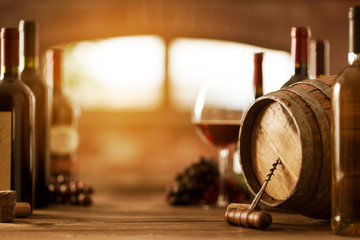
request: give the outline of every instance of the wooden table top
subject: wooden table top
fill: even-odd
[[[63,205],[54,205],[45,209],[35,210],[31,217],[22,219],[16,219],[14,223],[0,223],[0,239],[45,239],[49,240],[60,239],[102,239],[106,240],[119,239],[239,239],[327,239],[345,239],[343,237],[332,234],[329,222],[311,219],[300,215],[277,212],[271,212],[273,223],[267,230],[260,230],[248,229],[229,225],[224,220],[225,208],[197,206],[187,207],[174,207],[167,204],[163,196],[159,194],[130,194],[125,196],[95,195],[94,205],[90,207]]]

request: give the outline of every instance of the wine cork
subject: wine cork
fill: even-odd
[[[30,208],[31,208],[29,203],[25,202],[17,202],[15,206],[15,218],[24,218],[29,216],[30,214]]]
[[[16,194],[16,191],[8,190],[1,190],[0,193],[0,222],[3,223],[10,223],[14,221],[15,215]]]

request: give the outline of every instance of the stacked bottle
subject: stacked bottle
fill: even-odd
[[[17,195],[17,201],[30,203],[32,210],[34,194],[33,190],[34,182],[33,174],[34,154],[33,148],[34,140],[35,97],[31,91],[19,78],[19,33],[18,29],[8,28],[1,28],[1,62],[2,66],[0,86],[0,153],[1,159],[0,164],[0,189],[5,190],[15,190]]]
[[[308,48],[310,41],[311,36],[311,32],[309,27],[293,27],[291,30],[291,54],[293,74],[292,77],[281,87],[284,88],[289,86],[292,84],[302,80],[308,79]]]
[[[313,79],[330,75],[330,48],[329,41],[326,39],[312,39],[310,45],[310,79]]]
[[[48,99],[48,89],[44,81],[40,77],[38,73],[38,38],[37,40],[38,27],[37,23],[33,21],[27,21],[21,20],[19,25],[20,35],[20,53],[22,66],[21,79],[32,91],[35,97],[35,143],[34,154],[35,158],[34,165],[35,187],[35,207],[43,207],[47,205],[48,195],[47,187],[49,182],[48,175],[49,154],[48,145],[49,112]]]
[[[350,29],[349,48],[349,65],[338,77],[335,85],[333,89],[333,96],[332,100],[333,110],[333,123],[332,130],[333,134],[332,175],[332,212],[331,225],[334,233],[343,235],[360,236],[360,209],[358,205],[360,201],[360,193],[359,189],[360,183],[360,163],[359,159],[360,153],[360,65],[360,6],[350,8],[349,14]]]
[[[77,159],[79,140],[77,127],[78,121],[78,113],[75,108],[67,97],[63,92],[63,52],[59,49],[49,49],[46,54],[47,64],[47,81],[53,83],[53,94],[52,117],[50,136],[50,168],[51,176],[56,179],[60,175],[69,180],[77,180]]]

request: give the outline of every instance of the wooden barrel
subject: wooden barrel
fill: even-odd
[[[240,161],[249,190],[254,194],[258,192],[274,163],[280,158],[280,164],[278,164],[261,200],[264,205],[294,211],[310,217],[317,218],[330,219],[331,205],[331,138],[330,121],[332,112],[331,105],[332,86],[335,82],[336,75],[312,80],[307,80],[296,83],[285,89],[270,93],[257,99],[247,110],[244,116],[239,135]]]

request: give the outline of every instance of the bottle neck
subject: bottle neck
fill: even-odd
[[[348,61],[351,65],[354,61],[359,60],[360,54],[360,6],[356,6],[350,8],[348,16],[349,18],[349,46]]]
[[[9,78],[14,77],[14,78],[18,77],[19,69],[19,33],[17,29],[9,28],[5,28],[1,29],[1,79],[5,80]]]
[[[293,37],[292,39],[291,48],[291,55],[293,67],[292,66],[293,71],[293,75],[309,76],[308,75],[308,38],[301,37],[297,38]]]
[[[62,92],[62,86],[61,82],[54,82],[53,88],[53,92],[56,93],[61,94]]]
[[[6,80],[4,79],[10,78],[14,78],[18,77],[19,71],[19,67],[17,66],[2,66],[1,69],[1,79]]]
[[[62,91],[62,83],[63,75],[62,70],[63,72],[62,63],[62,51],[58,49],[49,49],[46,54],[46,58],[47,62],[46,66],[47,68],[47,82],[48,82],[52,83],[53,87],[53,92],[56,93],[61,93]]]
[[[36,58],[34,57],[23,56],[22,60],[20,61],[22,61],[20,69],[25,70],[25,69],[35,71],[37,70],[38,66]]]
[[[330,75],[330,58],[329,60],[330,48],[329,43],[327,39],[322,39],[324,40],[311,40],[310,49],[310,78],[313,79],[320,77],[326,76]]]
[[[263,74],[262,69],[263,53],[256,53],[254,56],[254,83],[254,90],[255,98],[257,98],[263,95]]]
[[[308,64],[303,62],[297,63],[295,61],[294,65],[295,63],[294,72],[293,70],[293,75],[298,76],[302,76],[307,77],[308,75]]]
[[[36,22],[32,21],[27,21],[21,20],[19,24],[20,34],[20,55],[21,59],[20,66],[20,72],[24,69],[31,70],[36,70],[38,65],[38,47],[37,26]]]
[[[48,78],[50,75],[50,79],[52,79],[53,87],[53,92],[56,93],[61,94],[63,90],[62,81],[62,75],[60,65],[55,62],[52,67],[52,72],[51,70],[48,74]]]
[[[293,75],[298,76],[307,77],[308,75],[308,48],[310,41],[311,33],[310,28],[306,27],[293,27],[291,30],[291,52]]]

